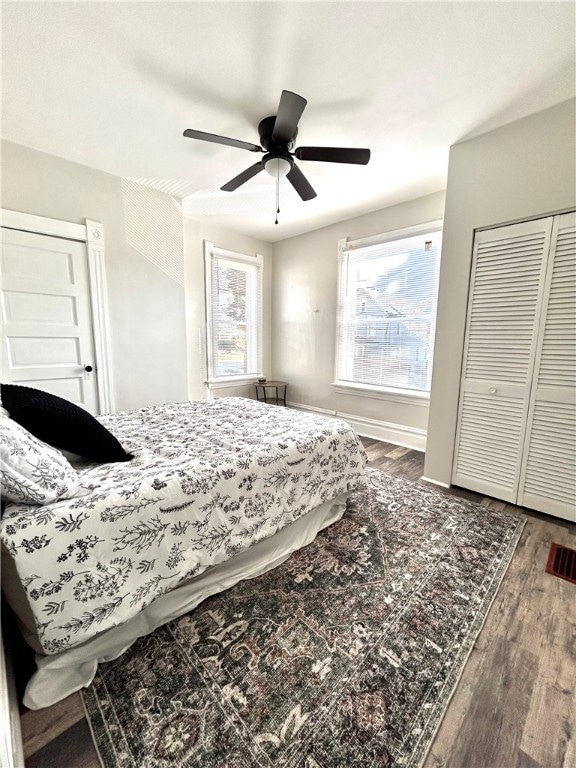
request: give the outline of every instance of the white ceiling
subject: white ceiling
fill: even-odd
[[[575,5],[571,2],[315,2],[293,3],[265,2],[18,2],[2,4],[3,62],[3,138],[114,174],[134,178],[185,197],[183,210],[190,214],[216,214],[224,226],[272,241],[445,188],[450,144],[573,97],[575,89]],[[262,172],[236,193],[219,192],[218,188],[257,159],[250,152],[183,138],[182,131],[188,127],[258,143],[257,123],[275,112],[282,89],[293,90],[309,100],[301,121],[297,144],[370,147],[373,155],[367,167],[301,161],[300,166],[319,195],[314,201],[302,202],[285,179],[281,184],[281,223],[275,227],[275,181]]]

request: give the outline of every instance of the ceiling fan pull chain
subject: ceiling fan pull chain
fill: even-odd
[[[276,217],[275,224],[278,224],[278,214],[280,213],[279,202],[279,177],[280,179],[279,171],[279,167],[277,171],[276,188]]]

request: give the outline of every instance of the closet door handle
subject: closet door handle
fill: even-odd
[[[498,390],[497,389],[496,387],[490,387],[489,389],[489,393],[492,394],[496,394]]]

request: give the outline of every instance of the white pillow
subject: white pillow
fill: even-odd
[[[1,417],[0,422],[0,451],[1,493],[3,498],[16,502],[30,504],[47,504],[62,498],[67,498],[77,495],[79,480],[78,474],[60,452],[36,438],[13,419]]]

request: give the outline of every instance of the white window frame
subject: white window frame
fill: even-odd
[[[210,241],[204,241],[205,281],[206,329],[207,373],[207,384],[212,389],[253,381],[262,376],[263,360],[263,272],[264,260],[262,254],[248,255],[220,248]],[[214,261],[219,258],[252,266],[257,268],[258,291],[259,301],[257,309],[256,328],[252,330],[255,335],[257,366],[257,372],[248,374],[218,376],[214,375],[214,357],[212,325],[213,321],[212,308],[212,266]]]
[[[345,238],[338,241],[338,299],[335,360],[335,375],[332,383],[335,393],[359,396],[417,405],[428,405],[430,398],[430,391],[410,390],[387,386],[370,385],[362,383],[357,383],[339,379],[340,361],[343,357],[349,359],[346,336],[341,340],[340,328],[343,321],[344,308],[342,300],[342,289],[348,278],[348,273],[350,253],[355,250],[415,236],[442,231],[443,227],[443,219],[433,221],[360,239],[352,240]],[[437,267],[439,273],[440,258]]]

